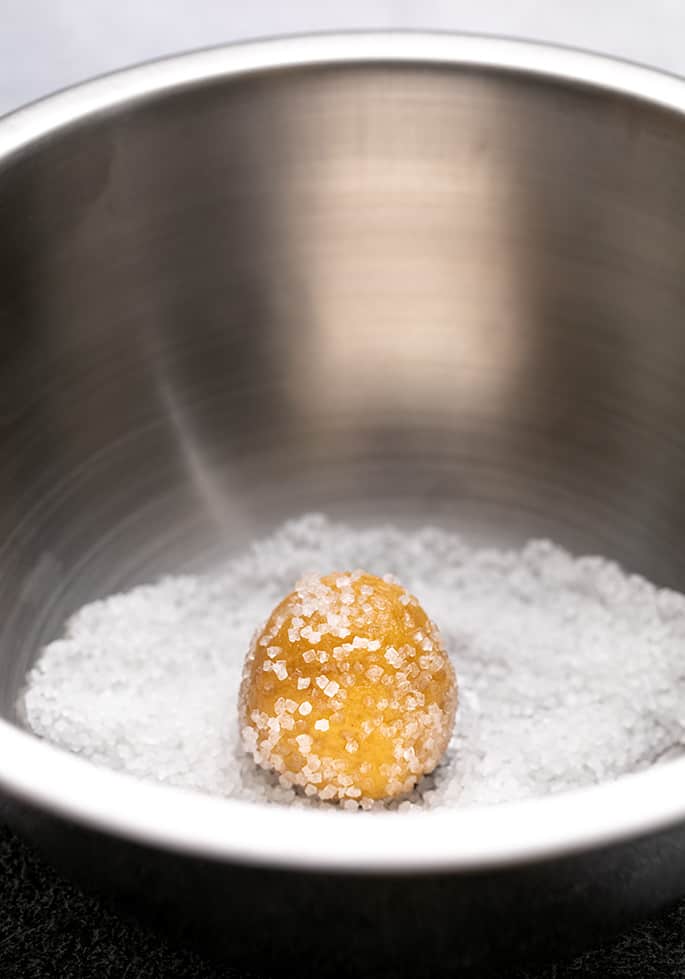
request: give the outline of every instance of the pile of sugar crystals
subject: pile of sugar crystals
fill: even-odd
[[[318,514],[290,521],[212,574],[169,578],[86,606],[69,621],[64,637],[47,646],[29,675],[19,710],[32,732],[95,763],[144,778],[233,798],[307,806],[329,806],[285,788],[244,754],[238,737],[237,700],[242,664],[252,635],[303,572],[361,569],[380,575],[391,573],[416,596],[440,628],[458,675],[460,696],[455,732],[444,762],[398,808],[462,806],[510,801],[611,779],[680,753],[685,742],[685,700],[678,693],[685,676],[685,596],[655,587],[602,558],[575,558],[547,541],[533,541],[517,552],[470,548],[457,536],[432,527],[406,532],[390,526],[358,529],[330,521]]]

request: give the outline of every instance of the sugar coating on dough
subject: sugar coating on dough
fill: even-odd
[[[369,806],[376,800],[393,798],[410,793],[422,775],[432,772],[440,761],[452,733],[457,702],[456,677],[437,628],[416,599],[388,575],[384,578],[357,571],[302,577],[294,591],[281,601],[253,640],[245,664],[239,700],[240,729],[243,744],[260,767],[277,772],[284,787],[297,786],[308,796]]]

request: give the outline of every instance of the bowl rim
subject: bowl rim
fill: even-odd
[[[401,815],[382,812],[355,818],[338,811],[278,809],[278,832],[274,832],[274,806],[206,796],[195,792],[142,782],[131,776],[106,770],[42,741],[8,721],[0,719],[0,785],[8,795],[82,825],[144,844],[225,861],[300,869],[364,872],[458,872],[513,865],[561,856],[657,832],[685,820],[685,757],[600,785],[503,805]],[[48,136],[101,112],[200,82],[288,68],[331,64],[411,64],[504,71],[628,96],[643,102],[685,114],[685,79],[625,61],[553,45],[486,36],[402,31],[295,36],[227,45],[174,56],[119,71],[59,92],[0,119],[0,173],[8,161]]]

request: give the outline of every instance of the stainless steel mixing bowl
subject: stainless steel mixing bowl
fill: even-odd
[[[664,585],[685,588],[685,83],[647,70],[574,52],[488,39],[403,34],[304,38],[207,51],[133,69],[58,95],[0,121],[0,775],[7,817],[59,865],[133,909],[253,969],[336,975],[362,956],[370,974],[434,974],[457,961],[471,964],[593,939],[685,892],[685,762],[678,761],[590,790],[477,812],[360,816],[262,808],[174,791],[92,768],[21,731],[14,705],[28,665],[76,607],[111,590],[227,554],[288,515],[317,507],[356,520],[437,521],[499,543],[545,533],[577,551],[601,552]]]

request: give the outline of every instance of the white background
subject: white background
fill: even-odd
[[[606,52],[661,67],[685,75],[685,0],[425,0],[200,0],[0,0],[0,114],[71,83],[123,66],[178,51],[245,38],[306,31],[359,28],[417,28],[496,33],[551,41]]]

